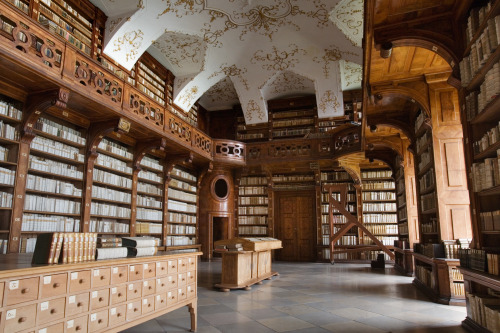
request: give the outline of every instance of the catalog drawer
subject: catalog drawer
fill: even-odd
[[[94,332],[105,328],[108,326],[108,309],[105,309],[100,311],[91,313],[90,316],[88,327],[88,331],[90,332]]]
[[[87,332],[88,322],[88,316],[86,315],[81,317],[80,317],[66,321],[66,333],[80,333]]]
[[[35,326],[37,306],[35,303],[30,305],[13,308],[8,308],[5,312],[5,321],[4,332],[17,332],[23,330],[28,329]]]
[[[68,296],[67,300],[66,311],[66,316],[70,316],[89,311],[89,300],[90,292],[80,294]]]
[[[121,303],[126,301],[127,295],[127,286],[126,284],[122,284],[111,288],[110,304],[112,305]]]
[[[116,284],[123,283],[128,281],[128,267],[126,266],[116,266],[111,268],[111,284]]]
[[[126,304],[122,304],[115,307],[111,307],[109,311],[109,326],[114,326],[112,325],[118,324],[125,321],[126,315]]]
[[[90,305],[92,310],[98,309],[109,305],[109,289],[107,288],[105,289],[99,290],[95,290],[91,292]]]
[[[65,312],[66,297],[61,297],[61,298],[55,299],[49,301],[45,301],[38,303],[37,316],[37,321],[38,325],[49,322],[58,320],[64,318]]]
[[[99,269],[93,269],[92,274],[92,288],[107,286],[110,284],[111,274],[111,269],[109,268],[101,268]]]
[[[41,298],[47,298],[51,297],[65,294],[67,289],[67,272],[62,274],[46,275],[42,277],[41,294]]]
[[[13,280],[6,282],[6,291],[5,289],[6,306],[16,304],[23,302],[35,300],[38,298],[39,277],[25,279]]]
[[[70,287],[69,289],[71,293],[90,289],[91,283],[91,271],[89,270],[84,270],[86,271],[82,271],[72,272],[70,274]]]

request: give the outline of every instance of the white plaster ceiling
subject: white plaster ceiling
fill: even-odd
[[[198,99],[207,110],[215,110],[234,103],[241,103],[247,124],[267,121],[267,107],[266,100],[301,93],[316,94],[319,118],[343,115],[342,90],[360,87],[362,54],[361,48],[363,0],[144,0],[90,0],[108,15],[104,52],[126,68],[131,68],[143,52],[148,51],[176,75],[174,87],[174,103],[187,111]]]

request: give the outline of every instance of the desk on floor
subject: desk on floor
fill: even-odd
[[[235,244],[242,244],[243,251],[226,251],[222,252],[222,282],[214,286],[224,291],[228,291],[232,289],[241,289],[250,290],[252,284],[261,284],[261,281],[279,275],[277,272],[273,272],[271,268],[272,259],[270,250],[282,248],[281,241],[273,238],[264,237],[262,238],[235,238],[227,240],[223,240],[215,242],[216,246],[222,245],[231,246]]]

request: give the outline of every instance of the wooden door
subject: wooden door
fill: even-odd
[[[283,248],[277,254],[278,260],[291,261],[315,261],[316,230],[315,203],[315,196],[314,192],[294,192],[293,194],[289,193],[277,193],[276,198],[276,214],[277,238],[282,240]]]

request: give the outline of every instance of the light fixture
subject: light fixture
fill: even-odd
[[[377,130],[378,129],[376,125],[370,125],[370,131],[371,133],[375,133]]]
[[[392,42],[386,42],[381,45],[380,54],[381,57],[385,59],[390,57],[392,52],[393,45]]]

